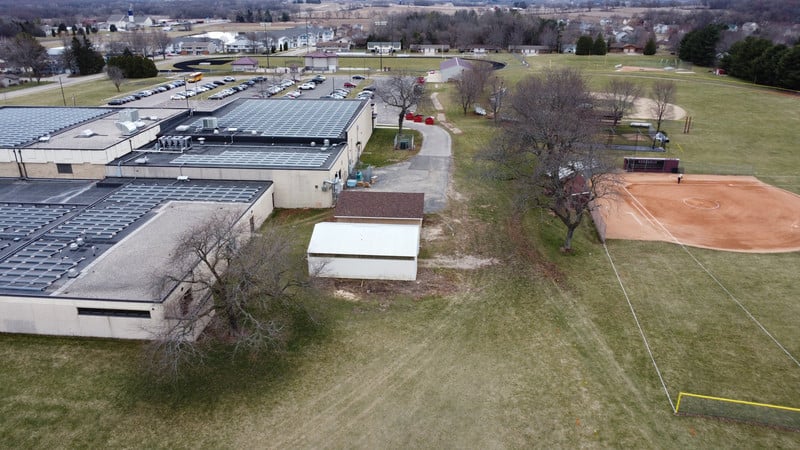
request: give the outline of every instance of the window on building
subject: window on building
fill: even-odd
[[[60,174],[71,174],[73,173],[72,164],[58,163],[56,164],[57,168],[57,172]]]

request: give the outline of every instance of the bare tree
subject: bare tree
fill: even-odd
[[[541,76],[532,76],[519,82],[509,98],[511,120],[505,121],[503,129],[484,155],[494,163],[492,174],[513,182],[520,206],[530,206],[548,209],[567,227],[563,250],[571,252],[573,235],[586,213],[592,209],[596,199],[609,194],[614,190],[613,162],[607,152],[598,142],[598,120],[591,107],[593,100],[586,83],[579,72],[571,69],[545,71]]]
[[[388,106],[399,108],[398,121],[398,135],[402,135],[403,123],[405,114],[419,102],[424,92],[424,86],[418,82],[417,77],[401,73],[393,75],[379,85],[376,93],[383,102]]]
[[[120,87],[125,79],[125,75],[123,70],[119,66],[107,65],[105,71],[106,69],[106,74],[109,79],[114,85],[118,92],[120,92]]]
[[[243,350],[253,353],[282,347],[292,335],[292,323],[298,313],[307,315],[294,297],[306,287],[302,260],[292,252],[296,242],[289,234],[278,228],[272,227],[250,237],[242,225],[237,225],[237,215],[227,214],[217,216],[192,228],[179,238],[172,254],[170,273],[161,276],[158,285],[161,293],[172,293],[175,300],[170,305],[167,318],[170,325],[159,331],[147,345],[148,367],[154,373],[169,377],[177,376],[185,365],[201,364],[210,344],[216,343],[228,346],[233,355]],[[196,339],[207,325],[207,329],[200,339]]]
[[[641,89],[639,85],[630,80],[613,78],[608,83],[606,89],[606,95],[609,107],[611,111],[613,122],[613,126],[616,127],[621,119],[632,106],[641,94]]]
[[[651,97],[654,102],[652,110],[657,122],[656,130],[657,132],[661,131],[661,125],[665,114],[670,110],[675,99],[676,89],[676,84],[670,80],[656,80],[653,85],[651,91]]]
[[[162,59],[166,59],[167,47],[171,44],[172,40],[169,36],[168,33],[162,30],[155,30],[150,33],[150,40],[152,44],[153,48],[158,49],[162,55]]]
[[[489,80],[489,86],[491,93],[489,101],[495,123],[498,121],[499,113],[503,106],[506,95],[508,90],[502,77],[494,76]]]
[[[126,34],[127,46],[132,52],[147,57],[149,56],[151,43],[148,34],[138,30],[134,30]]]
[[[15,66],[25,72],[31,81],[35,78],[38,84],[48,64],[47,52],[44,46],[41,45],[36,38],[29,34],[22,32],[9,39],[3,39],[0,43],[0,57],[6,60],[9,65]]]
[[[486,85],[492,69],[491,65],[483,62],[477,61],[455,78],[456,87],[454,94],[465,115],[473,104],[481,98],[486,88]]]

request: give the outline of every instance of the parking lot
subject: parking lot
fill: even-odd
[[[347,98],[359,98],[374,102],[374,95],[369,91],[363,93],[363,88],[374,85],[373,81],[359,76],[333,76],[311,75],[293,80],[289,77],[241,75],[235,76],[206,76],[195,82],[184,82],[185,77],[181,76],[139,92],[119,96],[109,101],[109,106],[125,107],[141,107],[191,108],[197,110],[214,110],[222,104],[240,98],[307,98],[311,99],[326,98],[338,99]]]

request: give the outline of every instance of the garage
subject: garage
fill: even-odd
[[[323,222],[315,225],[308,248],[308,269],[310,274],[314,276],[333,278],[402,280],[416,280],[420,230],[419,225],[330,222]]]

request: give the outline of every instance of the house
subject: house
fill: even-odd
[[[223,51],[224,47],[224,42],[220,39],[214,39],[206,37],[200,37],[196,38],[188,37],[182,37],[173,41],[173,45],[177,53],[184,55],[205,55],[218,53]]]
[[[244,57],[238,59],[231,64],[233,71],[254,72],[258,69],[259,65],[258,60],[250,57]]]
[[[226,53],[255,53],[264,49],[264,45],[263,40],[256,38],[252,39],[243,34],[239,34],[234,39],[234,40],[224,45],[224,49]]]
[[[497,53],[502,49],[491,45],[478,44],[473,45],[469,45],[458,49],[460,53],[471,53],[475,56],[483,56],[491,52]]]
[[[320,51],[306,54],[303,61],[306,68],[310,68],[311,70],[336,71],[338,67],[338,57],[335,53],[319,52]]]
[[[409,47],[409,51],[422,53],[425,56],[435,56],[440,53],[445,53],[450,51],[450,46],[446,44],[413,44]]]
[[[315,46],[319,42],[328,42],[334,39],[335,35],[333,28],[327,28],[312,26],[310,27],[295,27],[268,33],[272,40],[282,46],[285,44],[288,48],[298,48]]]
[[[351,44],[350,40],[345,38],[341,38],[334,41],[326,42],[316,42],[316,49],[321,52],[328,53],[340,53],[349,52],[351,48]]]
[[[552,48],[548,46],[542,45],[509,45],[508,51],[511,53],[519,53],[523,55],[530,56],[542,54],[547,54],[552,53]]]
[[[440,67],[441,80],[446,82],[459,77],[463,71],[473,68],[470,62],[464,59],[456,57],[454,58],[447,59],[441,62]]]
[[[374,53],[381,54],[389,54],[401,51],[402,50],[402,46],[401,42],[373,42],[367,42],[367,51]]]
[[[0,74],[0,87],[5,88],[11,86],[20,85],[22,82],[19,76],[12,74]]]

